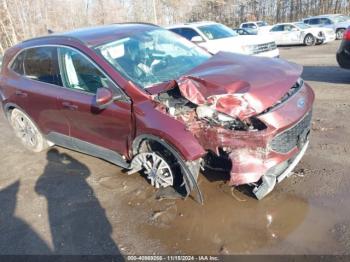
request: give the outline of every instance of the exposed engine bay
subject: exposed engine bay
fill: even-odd
[[[182,96],[178,86],[177,86],[172,89],[162,93],[155,97],[155,100],[164,106],[163,110],[165,109],[168,114],[177,119],[185,122],[189,125],[188,120],[191,119],[195,121],[199,121],[203,124],[213,127],[222,127],[229,130],[250,131],[262,130],[267,127],[264,124],[253,117],[244,121],[239,120],[225,114],[219,112],[214,109],[212,105],[197,105],[191,102]]]

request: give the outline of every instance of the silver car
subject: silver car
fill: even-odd
[[[336,39],[342,39],[344,31],[350,26],[350,17],[345,15],[337,14],[332,14],[328,15],[323,15],[312,17],[307,18],[302,21],[307,24],[308,24],[313,27],[326,27],[334,29],[336,33]]]

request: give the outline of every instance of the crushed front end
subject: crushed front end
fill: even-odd
[[[254,70],[244,69],[238,77],[230,75],[233,70],[240,71],[236,65],[232,66],[229,61],[222,58],[208,63],[209,70],[200,70],[180,79],[176,88],[156,96],[158,103],[157,109],[182,122],[209,154],[230,163],[229,168],[230,175],[229,184],[233,186],[248,184],[253,186],[253,192],[257,198],[261,199],[271,192],[275,185],[289,175],[307,149],[311,122],[314,93],[310,87],[300,78],[302,67],[283,61],[273,62],[269,69],[271,80],[265,80],[262,74],[257,74],[249,79],[248,72],[254,74]],[[254,60],[255,64],[262,67],[267,60]],[[279,75],[275,74],[279,69]],[[252,58],[244,58],[248,60]]]
[[[187,129],[193,134],[207,151],[213,153],[218,157],[228,159],[231,163],[230,177],[229,184],[235,186],[249,184],[254,186],[253,192],[257,198],[261,199],[271,192],[275,185],[289,175],[307,149],[310,130],[314,94],[312,90],[303,80],[299,79],[277,102],[259,114],[247,118],[243,121],[238,121],[219,113],[214,113],[204,105],[199,106],[192,103],[178,94],[178,97],[169,93],[158,96],[162,103],[158,105],[158,109],[169,114],[186,125]]]

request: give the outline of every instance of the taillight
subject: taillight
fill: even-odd
[[[350,41],[350,27],[344,32],[343,37],[343,39],[348,40]]]

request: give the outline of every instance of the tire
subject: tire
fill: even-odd
[[[185,178],[179,159],[170,151],[166,147],[155,141],[150,140],[146,141],[142,143],[131,163],[131,170],[127,173],[132,174],[140,171],[144,176],[150,183],[150,184],[156,188],[172,187],[174,191],[180,196],[185,197],[189,195],[193,188],[188,188],[186,185]],[[196,182],[198,177],[200,166],[200,162],[196,163],[187,166]],[[154,164],[157,163],[157,166]]]
[[[304,39],[304,45],[307,46],[312,46],[316,44],[316,40],[314,36],[310,34],[307,34]]]
[[[338,29],[336,32],[336,39],[338,40],[342,40],[343,38],[343,36],[345,29]]]
[[[41,133],[34,123],[27,114],[20,110],[15,108],[10,113],[10,118],[9,116],[10,123],[15,132],[16,136],[20,139],[23,145],[29,150],[33,152],[40,152],[44,150],[49,147],[48,142]]]

